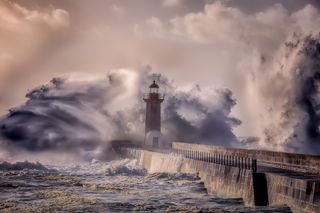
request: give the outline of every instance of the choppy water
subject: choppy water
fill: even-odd
[[[108,163],[102,162],[97,162],[75,165],[58,165],[60,166],[47,165],[46,168],[39,165],[31,166],[29,164],[11,165],[0,164],[0,212],[262,212],[266,213],[285,212],[291,212],[287,207],[272,207],[254,208],[244,207],[243,203],[241,199],[223,199],[207,194],[201,182],[196,176],[183,174],[169,174],[165,173],[149,174],[143,169],[136,166],[134,160],[124,159],[126,160],[113,161]],[[24,166],[29,169],[23,169]]]

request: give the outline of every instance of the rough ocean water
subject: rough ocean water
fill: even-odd
[[[135,160],[124,159],[107,162],[94,161],[90,163],[85,163],[61,165],[44,165],[25,162],[13,164],[2,162],[0,166],[0,212],[248,212],[261,212],[265,213],[286,212],[290,212],[289,208],[284,206],[270,207],[245,207],[242,200],[237,198],[229,199],[224,199],[211,195],[207,194],[202,182],[194,175],[161,173],[149,174],[143,169],[136,166]]]

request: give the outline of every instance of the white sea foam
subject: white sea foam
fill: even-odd
[[[59,171],[70,174],[71,175],[104,175],[108,176],[121,175],[129,175],[127,176],[136,175],[146,175],[146,170],[136,165],[136,160],[126,159],[110,161],[111,162],[105,162],[94,159],[90,162],[92,163],[85,162],[81,163],[77,163],[58,165],[59,166],[55,165],[54,166],[50,165],[48,167],[56,169]]]

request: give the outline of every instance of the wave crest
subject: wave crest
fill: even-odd
[[[5,171],[22,170],[31,170],[48,171],[55,171],[47,168],[40,163],[38,162],[34,163],[26,161],[23,162],[18,162],[14,163],[4,162],[0,163],[0,171]]]
[[[147,174],[146,170],[136,165],[136,160],[128,159],[123,159],[121,160],[116,160],[108,162],[104,162],[96,160],[94,160],[90,163],[76,164],[71,165],[69,164],[64,166],[54,167],[57,169],[64,172],[74,175],[96,175],[113,176],[117,175],[132,176],[143,176]]]

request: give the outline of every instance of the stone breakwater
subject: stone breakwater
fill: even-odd
[[[312,213],[320,213],[320,188],[319,165],[319,157],[315,156],[300,155],[295,159],[296,154],[261,151],[234,149],[201,145],[186,144],[180,143],[173,143],[172,150],[166,153],[157,151],[139,150],[131,150],[128,154],[137,159],[137,163],[145,168],[151,173],[159,172],[184,173],[198,174],[209,193],[226,198],[242,198],[245,204],[249,206],[260,205],[286,205],[290,207],[293,212]],[[236,159],[255,159],[259,162],[255,172],[252,168],[251,164],[232,162]],[[218,156],[221,160],[215,159],[211,159]],[[238,158],[233,157],[238,155]]]

